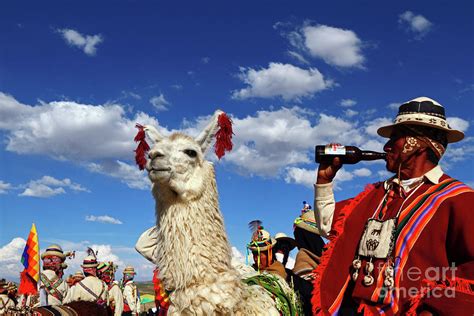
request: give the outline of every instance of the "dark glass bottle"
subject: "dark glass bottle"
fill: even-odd
[[[344,164],[355,164],[363,160],[368,161],[381,159],[385,159],[386,155],[387,154],[373,151],[368,151],[362,150],[357,147],[353,146],[333,145],[319,145],[315,147],[315,161],[318,163],[331,164],[335,157],[339,157],[343,165]]]

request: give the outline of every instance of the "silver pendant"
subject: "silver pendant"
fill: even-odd
[[[366,286],[371,286],[374,282],[374,278],[370,275],[366,275],[365,277],[364,275],[363,284]]]

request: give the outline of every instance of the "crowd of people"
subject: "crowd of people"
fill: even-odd
[[[37,295],[32,294],[28,295],[23,294],[19,295],[16,284],[12,282],[6,282],[4,279],[0,280],[0,316],[8,311],[13,312],[23,312],[28,313],[33,307],[52,306],[57,306],[77,301],[93,302],[106,307],[115,315],[138,315],[140,311],[140,296],[137,286],[134,282],[135,271],[131,265],[124,268],[121,282],[114,279],[118,267],[112,262],[98,262],[97,253],[89,248],[88,254],[84,259],[82,265],[82,271],[78,271],[64,279],[64,271],[68,266],[65,259],[72,253],[65,253],[60,245],[52,244],[41,254],[42,270],[40,274],[39,291]]]
[[[276,234],[272,237],[270,233],[263,227],[261,221],[252,221],[249,225],[253,232],[250,243],[246,247],[251,251],[254,263],[252,267],[259,272],[274,274],[279,276],[295,289],[297,290],[300,298],[305,315],[311,315],[311,295],[313,287],[312,283],[314,279],[314,270],[319,264],[325,241],[320,235],[316,222],[314,212],[309,204],[303,200],[303,207],[301,211],[301,215],[295,219],[293,227],[294,229],[294,239],[281,232]],[[288,262],[290,252],[297,247],[298,250],[294,262]]]

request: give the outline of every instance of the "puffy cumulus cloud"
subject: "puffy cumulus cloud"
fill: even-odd
[[[291,183],[303,185],[311,189],[316,180],[316,173],[315,169],[309,169],[294,167],[288,169],[285,178],[286,183]],[[368,177],[372,175],[372,173],[369,169],[365,168],[356,169],[351,172],[343,168],[338,171],[335,178],[333,184],[335,190],[341,190],[341,183],[344,182],[351,181],[357,177]]]
[[[159,121],[142,112],[138,112],[130,119],[124,107],[118,104],[91,105],[67,101],[62,101],[43,103],[33,106],[20,103],[14,97],[0,92],[0,130],[6,131],[6,150],[24,155],[35,154],[44,155],[55,159],[69,161],[86,166],[93,171],[110,175],[119,178],[134,188],[148,188],[144,172],[138,172],[122,161],[133,161],[135,145],[133,139],[136,133],[135,122],[157,126]],[[61,194],[60,189],[51,191],[41,187],[48,194]],[[163,127],[159,127],[160,130],[167,132]]]
[[[368,122],[367,126],[365,127],[365,131],[368,135],[377,137],[378,136],[377,131],[380,127],[392,124],[393,122],[391,119],[384,117],[380,118],[377,118]]]
[[[255,115],[242,118],[233,117],[235,135],[234,140],[234,149],[223,159],[233,164],[243,173],[249,175],[258,175],[266,177],[278,177],[284,175],[285,169],[295,173],[295,169],[286,169],[313,161],[314,145],[335,142],[360,145],[367,141],[367,136],[361,128],[357,126],[357,122],[352,122],[336,117],[323,114],[317,115],[299,107],[292,108],[283,108],[272,111],[258,111]]]
[[[356,101],[352,99],[342,99],[340,102],[340,106],[345,107],[351,107],[357,104],[357,101]]]
[[[299,101],[301,98],[313,96],[317,92],[330,88],[335,83],[331,80],[325,79],[321,73],[316,68],[303,69],[290,64],[274,63],[270,63],[268,68],[259,70],[250,68],[241,68],[241,73],[239,77],[248,87],[233,92],[231,96],[235,99],[245,99],[255,97],[266,98],[281,97],[285,100],[294,100]]]
[[[462,141],[458,143],[453,143],[449,145],[441,161],[442,166],[446,169],[450,169],[453,163],[457,163],[461,161],[472,161],[474,158],[474,137],[467,137]]]
[[[360,177],[368,177],[372,175],[372,171],[366,168],[358,168],[360,169],[355,169],[353,172],[354,175]]]
[[[71,46],[76,47],[80,49],[89,56],[95,56],[97,49],[97,45],[103,42],[103,38],[101,34],[93,35],[84,35],[73,29],[69,29],[65,28],[66,29],[59,29],[57,30],[62,36],[65,41]]]
[[[344,115],[350,118],[355,116],[360,112],[351,109],[347,109],[344,111]]]
[[[415,35],[415,39],[420,39],[426,35],[432,28],[433,24],[422,15],[417,15],[410,11],[406,11],[399,15],[399,21],[398,19],[399,24]]]
[[[73,182],[67,178],[60,180],[50,176],[44,176],[40,179],[30,181],[26,186],[25,190],[19,195],[24,196],[45,198],[61,194],[66,194],[65,188],[78,192],[89,192],[89,190],[83,187],[79,184]]]
[[[6,194],[12,187],[10,183],[7,183],[1,180],[0,181],[0,194]]]
[[[307,187],[312,187],[316,180],[316,175],[315,170],[310,170],[302,168],[293,167],[286,169],[285,181],[288,183],[292,183],[301,184]]]
[[[21,256],[25,246],[26,240],[19,237],[14,238],[8,243],[0,248],[0,264],[2,268],[2,277],[8,280],[17,280],[23,267],[21,263]]]
[[[365,58],[362,54],[362,42],[354,31],[323,25],[317,25],[315,26],[306,26],[302,28],[301,32],[304,37],[304,42],[306,50],[310,53],[311,56],[323,59],[328,64],[340,67],[362,67],[365,60]]]
[[[93,216],[95,215],[87,215],[85,218],[86,221],[103,223],[112,224],[124,224],[119,220],[117,219],[107,215]]]
[[[455,117],[448,117],[447,120],[451,128],[460,130],[464,132],[469,128],[469,122],[461,118]]]
[[[145,172],[141,171],[135,166],[119,160],[114,161],[112,160],[108,160],[100,163],[90,163],[86,165],[87,169],[92,172],[98,173],[119,179],[122,183],[126,184],[128,187],[136,189],[147,190],[151,188],[151,183],[148,178]]]
[[[156,111],[167,111],[170,104],[165,98],[163,94],[160,94],[160,95],[150,98],[150,103],[152,104]]]

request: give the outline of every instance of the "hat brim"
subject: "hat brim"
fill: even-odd
[[[307,222],[302,221],[301,223],[296,224],[296,227],[298,227],[302,229],[315,234],[320,235],[320,233],[319,229],[306,223]]]
[[[41,258],[43,261],[45,257],[51,256],[55,256],[60,258],[64,260],[67,257],[62,253],[57,251],[53,251],[51,250],[49,251],[45,251],[42,255],[41,253]]]
[[[402,125],[417,125],[429,127],[439,129],[445,131],[448,143],[454,143],[460,141],[465,137],[464,133],[458,130],[450,129],[420,121],[421,122],[409,120],[411,121],[404,121],[389,125],[381,127],[376,131],[378,135],[386,138],[390,138],[392,134],[393,129],[397,126]]]
[[[97,268],[98,264],[82,264],[81,267],[84,268]]]
[[[296,248],[297,244],[295,240],[293,238],[286,236],[287,237],[282,237],[276,238],[276,242],[278,243],[279,241],[286,242],[290,245],[290,251]]]
[[[273,238],[271,238],[271,244],[267,244],[266,246],[260,247],[256,246],[255,244],[249,245],[248,244],[248,249],[249,249],[253,252],[261,251],[265,251],[274,247],[277,241]]]

